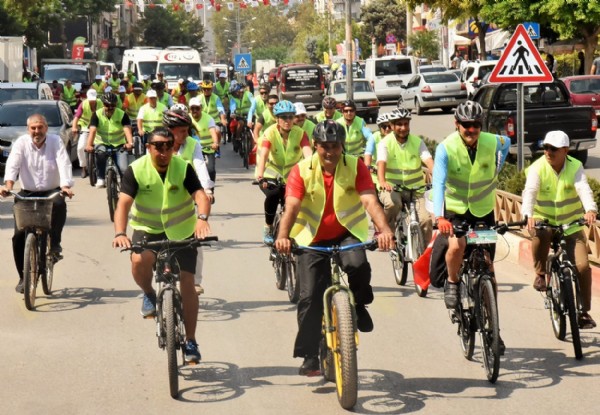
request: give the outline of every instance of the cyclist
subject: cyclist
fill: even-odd
[[[105,187],[106,151],[107,147],[117,148],[123,146],[128,150],[132,149],[133,139],[131,128],[131,121],[125,112],[120,109],[116,108],[117,102],[117,96],[111,92],[103,95],[101,99],[103,107],[97,110],[92,116],[90,121],[88,141],[86,151],[90,152],[95,151],[97,178],[96,187],[99,188]],[[128,165],[127,152],[119,152],[116,156],[116,163],[121,172],[124,172]]]
[[[272,94],[268,96],[265,110],[258,117],[254,127],[253,135],[258,148],[260,148],[260,139],[264,133],[264,131],[272,125],[276,123],[276,118],[273,112],[273,108],[279,101],[277,94]]]
[[[98,94],[103,94],[105,89],[107,85],[103,82],[103,76],[99,74],[95,76],[95,81],[91,84],[90,88],[94,89],[97,93]]]
[[[140,109],[144,104],[147,96],[143,92],[143,86],[139,83],[134,83],[132,93],[128,94],[125,99],[123,103],[123,108],[131,120],[136,120]]]
[[[61,92],[60,99],[66,102],[70,107],[73,113],[75,113],[77,106],[77,92],[73,85],[71,80],[67,79],[65,82]]]
[[[158,102],[163,104],[166,108],[170,108],[173,104],[172,97],[167,93],[165,93],[165,88],[166,88],[164,83],[158,80],[152,80],[152,89],[156,90]]]
[[[72,168],[69,156],[60,137],[54,134],[47,134],[48,125],[44,116],[40,114],[35,114],[27,117],[27,127],[28,133],[21,136],[13,143],[5,167],[4,185],[0,189],[0,194],[5,197],[13,190],[15,182],[19,178],[21,191],[18,193],[23,196],[31,196],[44,197],[59,190],[63,191],[70,199],[73,195],[71,188],[74,184],[72,177]],[[57,254],[62,253],[61,240],[62,231],[66,221],[67,209],[64,198],[58,197],[53,199],[51,226],[49,233],[51,241],[51,250]],[[19,275],[19,281],[15,289],[19,293],[23,293],[23,268],[26,232],[17,230],[16,225],[12,240],[14,261]]]
[[[193,236],[200,238],[206,237],[211,231],[207,221],[210,210],[210,204],[192,166],[180,157],[173,157],[174,137],[166,128],[158,128],[150,135],[147,145],[147,154],[131,164],[124,173],[114,221],[115,235],[112,243],[113,247],[130,247],[132,243],[140,242],[144,238],[149,241],[166,239],[180,240]],[[198,309],[198,298],[194,289],[194,277],[197,253],[196,249],[190,248],[179,251],[175,255],[181,271],[180,282],[186,338],[185,351],[185,361],[189,363],[200,361],[201,357],[195,337]],[[141,313],[143,317],[150,317],[156,314],[156,293],[152,285],[152,273],[155,257],[152,252],[147,250],[139,254],[131,253],[133,278],[144,293]],[[131,219],[128,224],[134,229],[131,241],[126,235],[128,216],[131,210]],[[196,218],[194,202],[200,214]]]
[[[197,138],[201,146],[201,151],[206,159],[206,164],[210,178],[214,182],[216,178],[215,153],[218,148],[220,143],[218,133],[218,129],[213,118],[203,111],[203,104],[200,98],[196,97],[190,100],[191,126],[194,130],[194,134]],[[207,187],[203,185],[206,189],[211,189],[215,186]],[[163,125],[165,119],[163,116]]]
[[[158,102],[158,96],[156,90],[150,89],[146,95],[147,103],[141,106],[137,114],[137,127],[139,136],[142,137],[143,142],[146,143],[148,134],[158,127],[162,125],[162,117],[167,108],[164,104]]]
[[[120,85],[117,90],[118,90],[118,94],[117,97],[118,99],[117,108],[122,109],[123,109],[124,102],[127,96],[127,90],[125,86],[124,85]]]
[[[214,92],[220,99],[226,110],[226,112],[229,108],[229,94],[230,84],[227,80],[227,75],[225,72],[221,72],[218,77],[218,81],[215,84]]]
[[[309,158],[312,153],[307,135],[302,129],[293,123],[295,108],[291,102],[285,100],[277,103],[274,107],[273,113],[277,118],[277,123],[266,130],[262,138],[259,162],[255,173],[258,180],[263,178],[282,179],[284,183],[292,167],[303,158]],[[273,225],[279,201],[283,196],[284,188],[269,189],[267,183],[264,183],[261,189],[265,195],[264,209],[265,213],[265,225],[263,231],[263,240],[265,244],[273,243]]]
[[[259,87],[259,99],[256,100],[256,112],[257,118],[261,116],[267,107],[269,93],[271,89],[270,84],[261,83]]]
[[[107,84],[109,86],[111,86],[112,90],[116,91],[119,87],[121,84],[121,80],[119,77],[119,72],[117,71],[112,71],[111,74],[111,78],[108,79]]]
[[[87,159],[85,153],[85,148],[87,144],[87,139],[89,135],[89,124],[94,113],[103,106],[101,101],[97,97],[97,92],[93,89],[88,89],[86,93],[86,99],[81,102],[75,113],[72,123],[72,132],[76,134],[80,131],[77,147],[77,152],[79,164],[81,168],[81,177],[84,178],[88,176],[87,163]]]
[[[172,89],[171,94],[173,101],[179,103],[179,100],[182,95],[185,95],[186,90],[184,84],[184,80],[185,79],[182,78],[178,79],[177,85]]]
[[[460,268],[463,260],[466,243],[464,236],[456,237],[453,232],[453,225],[461,225],[464,221],[473,226],[477,223],[484,223],[490,226],[494,225],[494,210],[497,176],[504,163],[510,147],[510,138],[503,136],[482,132],[483,108],[475,101],[466,101],[458,106],[455,111],[455,123],[456,131],[448,136],[437,146],[432,179],[433,193],[434,213],[440,233],[448,239],[448,249],[445,256],[448,273],[448,279],[445,290],[445,304],[448,309],[454,309],[458,305],[459,299],[458,285]],[[494,253],[492,245],[492,257]]]
[[[203,111],[214,120],[214,123],[220,127],[216,129],[218,139],[217,144],[221,143],[221,131],[220,126],[227,126],[227,117],[221,100],[217,94],[213,93],[213,83],[209,80],[203,80],[200,86],[202,90],[202,95],[198,97],[202,105]]]
[[[342,113],[337,110],[337,101],[332,96],[327,96],[323,98],[322,104],[323,110],[315,115],[315,119],[317,123],[324,121],[328,119],[336,120],[343,117]]]
[[[402,193],[393,191],[395,184],[410,188],[418,188],[425,185],[425,178],[422,168],[423,163],[432,172],[434,163],[432,157],[424,142],[417,136],[410,133],[411,112],[400,107],[390,113],[387,117],[393,131],[385,136],[377,146],[377,172],[379,188],[379,199],[383,206],[387,221],[393,230],[396,225],[396,218],[402,207],[404,202]],[[431,238],[432,232],[432,222],[430,214],[425,210],[425,201],[421,194],[416,204],[418,211],[420,226],[423,233],[424,243],[427,244]]]
[[[377,118],[376,123],[379,129],[373,134],[374,148],[372,149],[366,149],[364,159],[365,163],[371,171],[372,177],[375,184],[377,185],[378,181],[376,173],[377,153],[377,146],[381,140],[391,132],[391,125],[388,119],[388,113],[383,113],[385,114],[380,114]]]
[[[246,126],[252,130],[253,126],[253,117],[256,106],[256,102],[253,95],[248,90],[247,92],[242,84],[232,82],[230,89],[230,114],[235,114],[240,117],[246,117]],[[238,142],[241,129],[242,123],[235,122],[235,138]]]
[[[313,131],[315,127],[315,123],[307,119],[307,110],[302,102],[296,102],[294,104],[296,111],[294,121],[294,123],[305,131],[309,139],[310,143],[312,140]]]
[[[200,88],[197,83],[193,82],[194,81],[190,81],[186,84],[186,88],[187,92],[183,95],[185,99],[179,102],[184,104],[189,105],[190,99],[196,97],[198,97]]]
[[[285,210],[277,237],[276,247],[282,254],[289,254],[291,247],[290,237],[295,239],[298,244],[322,246],[345,245],[367,240],[368,233],[367,211],[382,233],[377,238],[381,250],[393,249],[393,234],[386,222],[384,214],[378,202],[373,184],[368,169],[359,158],[343,154],[345,129],[335,121],[329,120],[316,125],[313,136],[316,152],[311,157],[302,161],[292,168],[287,184]],[[330,279],[330,263],[328,257],[310,252],[303,252],[297,256],[297,271],[301,290],[298,305],[298,331],[294,348],[294,357],[304,358],[299,374],[311,376],[318,375],[319,369],[318,355],[323,311],[322,295]],[[341,255],[341,267],[348,275],[349,285],[356,303],[357,327],[363,332],[373,331],[373,322],[366,308],[374,299],[371,284],[371,269],[364,250],[345,251]]]
[[[569,147],[569,137],[562,131],[549,131],[543,140],[544,154],[528,168],[526,184],[522,194],[523,198],[522,213],[528,220],[528,229],[532,234],[532,252],[536,277],[533,285],[536,290],[546,292],[546,262],[552,238],[552,230],[534,228],[535,220],[547,220],[551,225],[567,224],[579,219],[585,210],[584,216],[589,226],[596,221],[597,209],[593,193],[589,185],[581,162],[568,155]],[[591,307],[592,279],[588,258],[586,237],[582,226],[572,226],[564,232],[567,243],[567,254],[576,267],[581,290],[582,308],[583,313],[579,317],[579,326],[583,329],[591,329],[597,325],[589,314]]]
[[[374,142],[371,131],[367,127],[365,121],[360,117],[356,116],[356,104],[351,100],[345,100],[342,107],[343,117],[335,121],[344,127],[346,134],[345,149],[345,153],[348,154],[361,157],[364,156],[366,146],[372,147]],[[373,141],[368,145],[369,140]]]

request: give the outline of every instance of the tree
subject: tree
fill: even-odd
[[[374,0],[361,9],[361,20],[367,32],[372,34],[375,38],[376,44],[386,44],[386,35],[391,34],[398,39],[406,39],[406,9],[404,3],[392,0]]]
[[[169,46],[190,46],[196,49],[202,49],[204,30],[202,23],[193,13],[189,13],[184,10],[178,10],[164,9],[159,7],[145,9],[143,18],[139,21],[134,30],[141,40],[141,44],[147,46],[154,46],[162,48]]]
[[[419,31],[409,37],[409,42],[413,49],[416,55],[422,58],[425,58],[431,61],[437,60],[439,56],[439,40],[436,32],[432,31]]]

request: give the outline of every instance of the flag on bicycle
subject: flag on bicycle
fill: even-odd
[[[430,272],[429,274],[431,254],[433,249],[434,242],[437,237],[439,233],[436,229],[432,234],[432,238],[431,240],[422,254],[413,264],[413,273],[414,283],[420,286],[424,291],[428,288],[430,284]]]

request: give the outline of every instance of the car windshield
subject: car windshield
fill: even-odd
[[[576,94],[581,94],[600,93],[600,79],[582,79],[578,80],[571,80],[570,85],[570,92]]]
[[[0,106],[0,126],[26,126],[28,117],[33,114],[42,114],[46,119],[49,127],[57,127],[61,125],[61,120],[58,107],[55,105],[40,105],[23,103],[25,104],[11,105],[6,105]]]
[[[442,66],[423,66],[419,68],[420,73],[435,72],[442,72],[446,71],[446,68]]]
[[[444,83],[457,82],[458,80],[454,74],[450,73],[434,73],[430,74],[427,74],[423,75],[424,78],[427,83]]]
[[[375,60],[375,72],[377,76],[402,75],[412,74],[412,68],[410,59],[388,59],[384,60]]]
[[[37,88],[29,88],[25,89],[17,88],[10,88],[8,89],[0,89],[0,103],[7,101],[14,100],[33,100],[38,99],[37,92],[38,94]]]
[[[154,79],[156,75],[157,62],[155,61],[148,61],[150,62],[140,61],[142,62],[138,62],[138,64],[140,72],[140,76],[148,75],[152,79]]]
[[[44,79],[50,82],[54,80],[63,82],[68,79],[73,83],[82,83],[89,82],[88,77],[88,73],[86,69],[81,70],[65,68],[49,68],[44,71]]]
[[[368,82],[355,82],[357,81],[353,82],[353,91],[356,92],[370,92],[371,90],[370,86]],[[346,93],[346,82],[339,82],[335,84],[333,93],[336,94],[342,94]]]
[[[188,64],[166,63],[161,63],[159,67],[159,71],[164,73],[164,77],[168,80],[185,79],[191,78],[195,80],[201,79],[201,71],[200,64]]]

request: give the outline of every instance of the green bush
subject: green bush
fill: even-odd
[[[432,157],[435,157],[435,152],[436,148],[439,143],[436,141],[422,135],[420,135],[420,137],[424,142]]]

